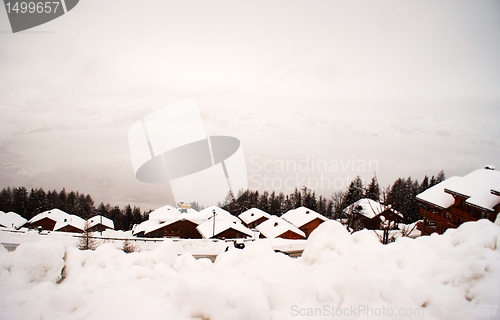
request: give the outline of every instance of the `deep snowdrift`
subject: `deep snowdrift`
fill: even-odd
[[[442,236],[435,235],[416,239],[401,238],[386,247],[378,243],[372,232],[361,231],[350,236],[339,223],[332,221],[324,223],[310,236],[302,258],[294,259],[273,252],[269,246],[258,242],[249,244],[244,250],[232,249],[218,257],[215,264],[206,259],[195,260],[189,253],[177,257],[170,242],[166,242],[156,249],[145,252],[126,254],[110,244],[103,244],[95,252],[66,247],[60,242],[48,240],[22,244],[13,252],[8,252],[0,246],[0,319],[272,319],[341,318],[360,319],[373,318],[388,319],[450,319],[499,318],[500,291],[498,287],[500,280],[500,224],[498,218],[496,225],[486,220],[464,224],[456,230],[449,230]]]

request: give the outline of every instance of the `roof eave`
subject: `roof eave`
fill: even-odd
[[[432,206],[438,207],[438,208],[446,210],[447,209],[450,207],[451,207],[451,205],[448,207],[444,207],[439,205],[423,199],[416,197],[417,201],[419,201]]]
[[[468,198],[470,197],[470,195],[466,195],[449,189],[448,188],[444,188],[444,192],[448,193],[449,194],[463,197]]]
[[[491,208],[484,207],[476,204],[470,203],[466,201],[467,204],[478,209],[482,210],[486,210],[490,212],[494,212],[495,211]]]

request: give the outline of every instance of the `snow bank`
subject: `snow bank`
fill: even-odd
[[[64,258],[65,250],[63,243],[49,240],[44,240],[38,242],[28,243],[20,245],[16,250],[16,254],[13,256],[10,268],[12,276],[21,279],[26,283],[48,281],[55,282],[61,279],[62,274],[62,270],[65,264],[63,258]]]
[[[149,251],[126,254],[110,243],[102,244],[96,251],[80,251],[56,241],[44,241],[22,244],[13,253],[0,249],[0,319],[261,319],[314,319],[318,318],[381,319],[479,319],[488,314],[488,319],[499,318],[499,312],[493,313],[500,300],[500,291],[497,287],[500,282],[500,220],[495,224],[485,220],[472,223],[466,223],[456,230],[450,229],[442,235],[434,235],[415,239],[401,238],[389,245],[381,245],[373,232],[358,232],[351,235],[337,222],[329,221],[322,224],[312,233],[306,245],[302,258],[294,259],[274,252],[268,243],[260,241],[248,242],[245,249],[241,250],[230,247],[228,251],[219,255],[213,264],[207,259],[196,260],[189,252],[177,257],[175,242],[166,241]]]

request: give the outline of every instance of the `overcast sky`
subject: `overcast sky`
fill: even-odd
[[[286,193],[304,184],[317,188],[317,193],[327,196],[358,174],[367,180],[376,173],[383,186],[397,178],[409,176],[421,180],[424,174],[434,174],[443,169],[447,175],[462,175],[488,164],[500,165],[500,1],[176,1],[82,0],[74,9],[56,20],[23,32],[12,34],[5,10],[0,10],[0,187],[19,186],[75,190],[92,195],[95,200],[119,204],[131,203],[145,209],[153,209],[166,203],[164,185],[150,185],[135,180],[128,148],[127,131],[134,122],[150,112],[183,100],[196,98],[207,133],[233,136],[240,139],[246,159],[251,188],[263,190],[273,187]],[[296,173],[291,165],[300,163],[307,168]],[[331,166],[315,170],[315,166],[326,162]]]

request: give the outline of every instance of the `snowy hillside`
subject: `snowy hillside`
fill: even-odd
[[[473,319],[488,315],[487,319],[500,318],[497,308],[500,301],[500,219],[495,223],[485,220],[465,224],[440,236],[436,235],[414,239],[400,238],[395,243],[382,246],[369,230],[350,234],[336,221],[327,221],[312,233],[301,258],[295,259],[276,253],[264,242],[255,241],[242,250],[232,249],[220,255],[213,264],[207,259],[195,260],[188,252],[178,257],[171,242],[165,242],[154,250],[128,254],[116,249],[111,243],[103,244],[94,251],[82,251],[53,239],[21,244],[13,253],[0,248],[0,319],[256,319],[324,319],[337,318],[360,319]]]

